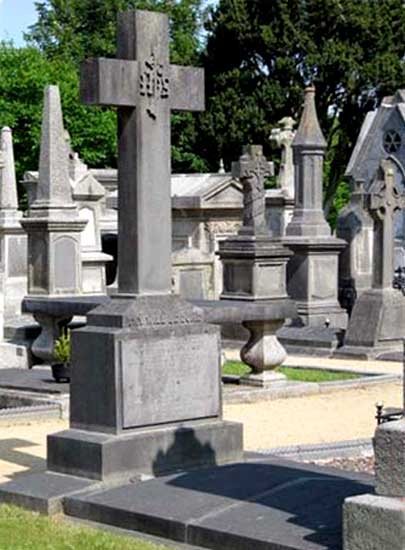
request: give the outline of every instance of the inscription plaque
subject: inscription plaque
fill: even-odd
[[[134,340],[122,340],[120,344],[120,358],[122,377],[122,406],[123,428],[132,428],[218,416],[220,412],[220,401],[218,341],[210,334],[189,334],[186,339],[180,335],[160,337],[141,337]]]

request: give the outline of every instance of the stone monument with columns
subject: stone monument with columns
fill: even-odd
[[[95,309],[88,316],[88,325],[72,333],[72,363],[70,429],[48,437],[48,468],[54,472],[108,481],[144,474],[159,474],[175,469],[238,460],[242,452],[242,425],[222,420],[219,329],[204,322],[202,312],[171,292],[170,114],[172,110],[204,110],[204,74],[202,69],[169,65],[169,28],[167,15],[136,10],[118,15],[118,59],[94,59],[85,62],[82,68],[82,99],[89,104],[113,105],[118,107],[119,179],[119,292],[110,302]]]
[[[290,304],[286,286],[286,267],[292,253],[282,245],[281,240],[270,236],[265,217],[265,178],[273,174],[273,164],[267,161],[263,154],[262,146],[246,146],[238,162],[233,162],[232,169],[233,177],[238,178],[243,186],[243,224],[237,235],[220,242],[218,253],[223,264],[223,291],[220,300],[240,300],[248,302]],[[278,341],[275,333],[282,325],[285,319],[276,318],[271,320],[244,322],[243,324],[250,332],[251,336],[247,344],[241,351],[241,359],[252,367],[253,374],[245,378],[245,382],[255,385],[264,386],[285,381],[285,377],[273,370],[286,359],[286,352]]]
[[[287,270],[289,296],[296,301],[301,322],[305,325],[316,326],[324,326],[327,321],[335,328],[345,328],[348,316],[338,303],[338,256],[345,246],[345,242],[332,236],[330,227],[325,218],[322,205],[323,191],[323,164],[326,147],[326,143],[318,121],[315,104],[315,89],[310,87],[305,90],[304,108],[299,127],[292,145],[293,149],[295,169],[295,206],[292,220],[288,226],[283,241],[294,253]]]
[[[399,289],[393,288],[394,270],[394,219],[395,213],[405,208],[405,197],[401,192],[395,182],[392,162],[388,159],[382,160],[368,193],[368,209],[374,220],[373,271],[373,279],[372,288],[361,295],[355,304],[345,336],[344,345],[337,353],[341,354],[375,358],[382,353],[401,351],[403,338],[405,333],[405,297]]]

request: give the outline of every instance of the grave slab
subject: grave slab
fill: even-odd
[[[343,501],[346,497],[372,491],[372,480],[370,476],[317,467],[279,459],[257,458],[220,467],[212,467],[102,490],[67,497],[64,502],[64,513],[79,518],[99,522],[123,528],[144,532],[193,545],[219,550],[293,550],[341,550],[341,511]]]
[[[19,368],[1,369],[0,385],[0,389],[20,390],[26,392],[32,392],[44,394],[60,395],[69,394],[69,383],[56,383],[52,376],[51,369],[48,367],[36,367],[33,369],[23,369]]]
[[[96,486],[95,482],[81,478],[75,478],[71,476],[66,476],[52,472],[43,472],[31,474],[23,474],[19,476],[14,480],[0,485],[0,502],[11,504],[49,515],[62,512],[62,498],[67,495],[82,491]]]

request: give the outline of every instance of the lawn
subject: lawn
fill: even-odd
[[[307,368],[278,367],[276,371],[286,375],[288,380],[306,382],[328,382],[353,379],[361,377],[359,375],[342,371],[338,372]],[[228,375],[233,375],[242,376],[249,373],[252,370],[247,365],[241,362],[233,361],[227,361],[223,367],[223,374]]]
[[[114,534],[101,530],[72,525],[57,516],[50,518],[12,506],[0,505],[0,550],[168,550],[168,548],[134,538]]]

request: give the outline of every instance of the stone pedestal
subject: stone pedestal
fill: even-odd
[[[244,148],[243,154],[238,161],[232,165],[233,176],[239,178],[243,186],[244,196],[243,225],[235,237],[231,237],[220,243],[218,253],[223,265],[223,289],[221,301],[242,301],[267,304],[276,303],[285,305],[290,303],[286,287],[286,265],[292,253],[282,245],[281,240],[270,236],[265,217],[265,201],[264,178],[273,174],[273,164],[267,161],[263,154],[262,147],[256,145]],[[264,383],[264,372],[273,370],[285,360],[286,352],[277,339],[276,332],[286,320],[278,318],[245,319],[242,325],[250,331],[250,338],[241,351],[241,359],[252,368],[254,385],[266,385],[276,378],[269,375]]]
[[[282,242],[295,253],[287,265],[288,291],[289,295],[296,301],[298,314],[303,324],[316,327],[324,327],[326,322],[335,328],[345,328],[347,323],[347,313],[341,307],[338,301],[338,284],[337,279],[339,254],[345,246],[345,242],[332,237],[316,238],[299,238],[287,237]]]
[[[286,287],[286,265],[292,254],[278,239],[274,239],[267,235],[250,236],[239,235],[220,242],[218,253],[223,264],[223,291],[220,299],[253,301],[258,300],[268,300],[288,297]]]
[[[276,335],[277,331],[283,325],[284,320],[278,320],[247,321],[241,324],[250,331],[250,338],[241,351],[241,358],[244,362],[252,367],[253,373],[258,374],[268,369],[273,369],[281,365],[285,361],[287,354],[284,348],[279,341]]]
[[[285,386],[287,383],[287,377],[280,373],[272,371],[265,371],[255,374],[256,373],[249,374],[242,377],[240,381],[242,384],[251,386],[255,387],[266,388],[275,388]]]
[[[335,356],[351,356],[369,359],[376,358],[382,353],[402,352],[405,321],[405,298],[400,290],[391,288],[385,289],[372,289],[365,292],[357,300],[350,319],[344,340],[344,345],[335,352]]]
[[[404,550],[405,544],[405,420],[384,423],[377,428],[374,441],[376,482],[376,495],[367,494],[346,499],[344,505],[344,550],[376,549],[381,550]]]
[[[53,471],[105,480],[142,474],[159,473],[190,464],[194,466],[238,460],[242,455],[242,425],[222,422],[220,375],[220,344],[219,329],[202,321],[202,312],[176,296],[150,296],[133,299],[116,298],[110,303],[99,307],[88,314],[88,325],[72,334],[72,361],[70,430],[51,436],[48,441],[48,468]],[[97,395],[97,399],[89,400],[88,395]]]
[[[234,301],[242,301],[260,303],[274,303],[290,302],[286,289],[286,269],[287,261],[291,256],[291,252],[281,245],[280,241],[263,235],[257,236],[240,235],[221,242],[218,253],[223,263],[223,270],[224,282],[221,300]],[[251,333],[248,341],[241,351],[241,359],[252,368],[254,375],[260,375],[265,371],[272,370],[283,363],[287,355],[285,350],[276,337],[277,330],[283,325],[285,319],[278,319],[264,318],[260,320],[244,321],[243,325]],[[269,377],[265,381],[257,379],[254,385],[267,386],[275,378]],[[243,378],[241,382],[251,384],[247,379]]]

